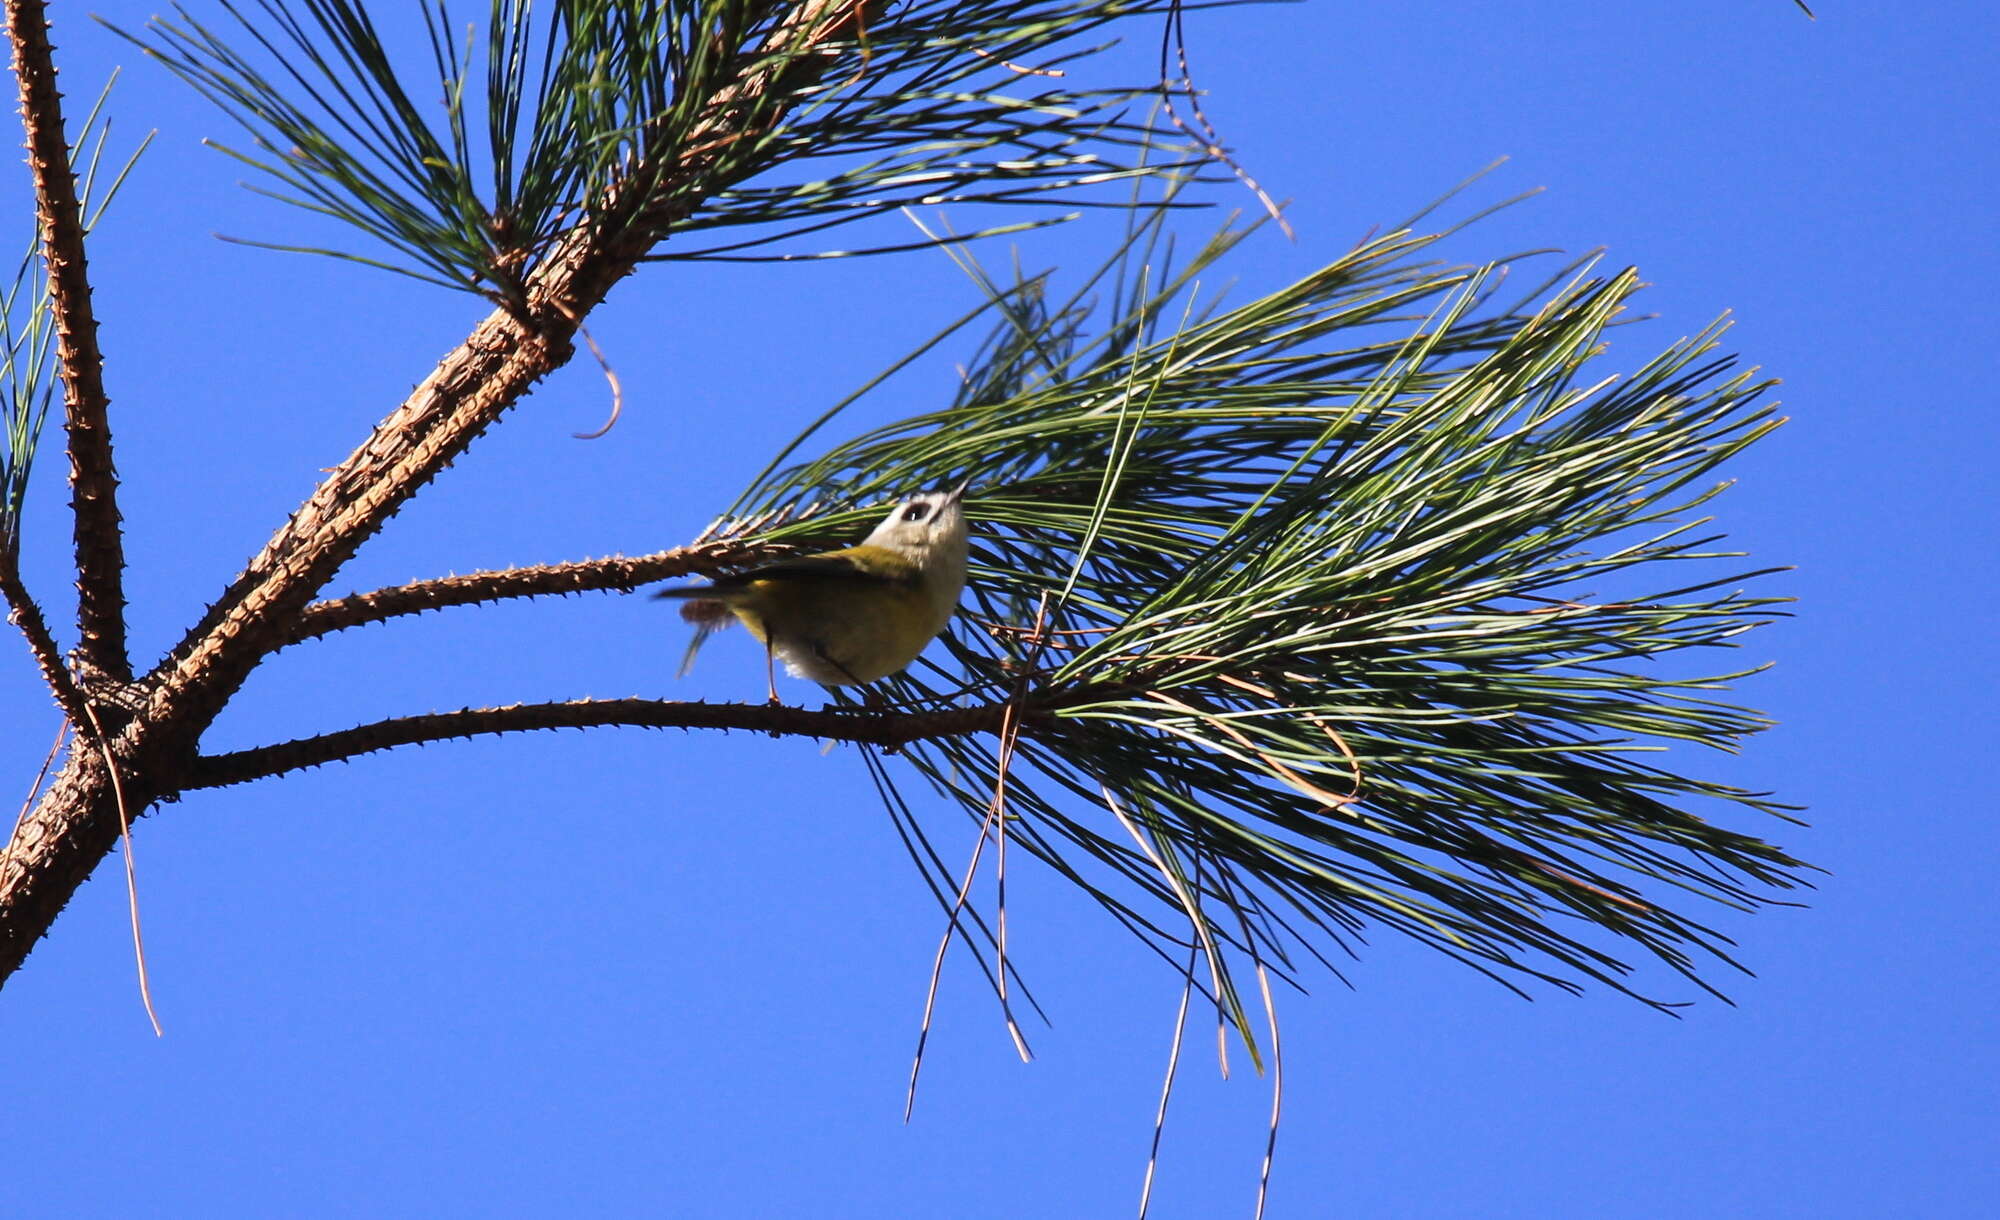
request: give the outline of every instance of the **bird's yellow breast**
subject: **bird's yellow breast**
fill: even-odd
[[[869,682],[899,671],[915,659],[944,626],[922,579],[896,580],[830,577],[804,581],[781,579],[749,581],[742,595],[731,599],[730,608],[751,633],[772,648],[794,674],[829,685]]]

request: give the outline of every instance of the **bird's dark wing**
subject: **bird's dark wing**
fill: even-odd
[[[753,582],[770,579],[796,582],[841,581],[910,585],[921,583],[921,572],[913,565],[890,572],[865,569],[855,563],[847,549],[783,560],[738,573],[717,578],[709,585],[679,587],[658,591],[653,596],[657,598],[728,600],[730,590],[740,590]]]
[[[846,550],[782,560],[717,580],[718,585],[740,585],[761,580],[813,581],[826,580],[870,581],[888,584],[915,584],[921,580],[920,571],[913,565],[895,572],[864,569],[854,562]]]

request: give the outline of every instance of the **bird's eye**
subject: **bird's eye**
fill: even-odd
[[[929,514],[931,510],[930,505],[920,502],[912,504],[905,509],[902,515],[905,521],[915,522],[924,520]]]

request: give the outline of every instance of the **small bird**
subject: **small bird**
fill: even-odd
[[[688,599],[681,616],[698,626],[680,671],[685,675],[704,640],[734,616],[766,647],[769,702],[778,703],[772,660],[781,656],[792,674],[832,686],[865,683],[899,672],[911,663],[946,626],[956,608],[966,577],[968,554],[967,529],[959,504],[966,485],[948,491],[919,494],[903,500],[858,546],[780,561],[718,579],[713,584],[663,590],[657,598]]]

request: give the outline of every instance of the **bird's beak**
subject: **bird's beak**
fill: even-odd
[[[946,493],[945,504],[957,504],[970,485],[971,480],[968,479]]]

